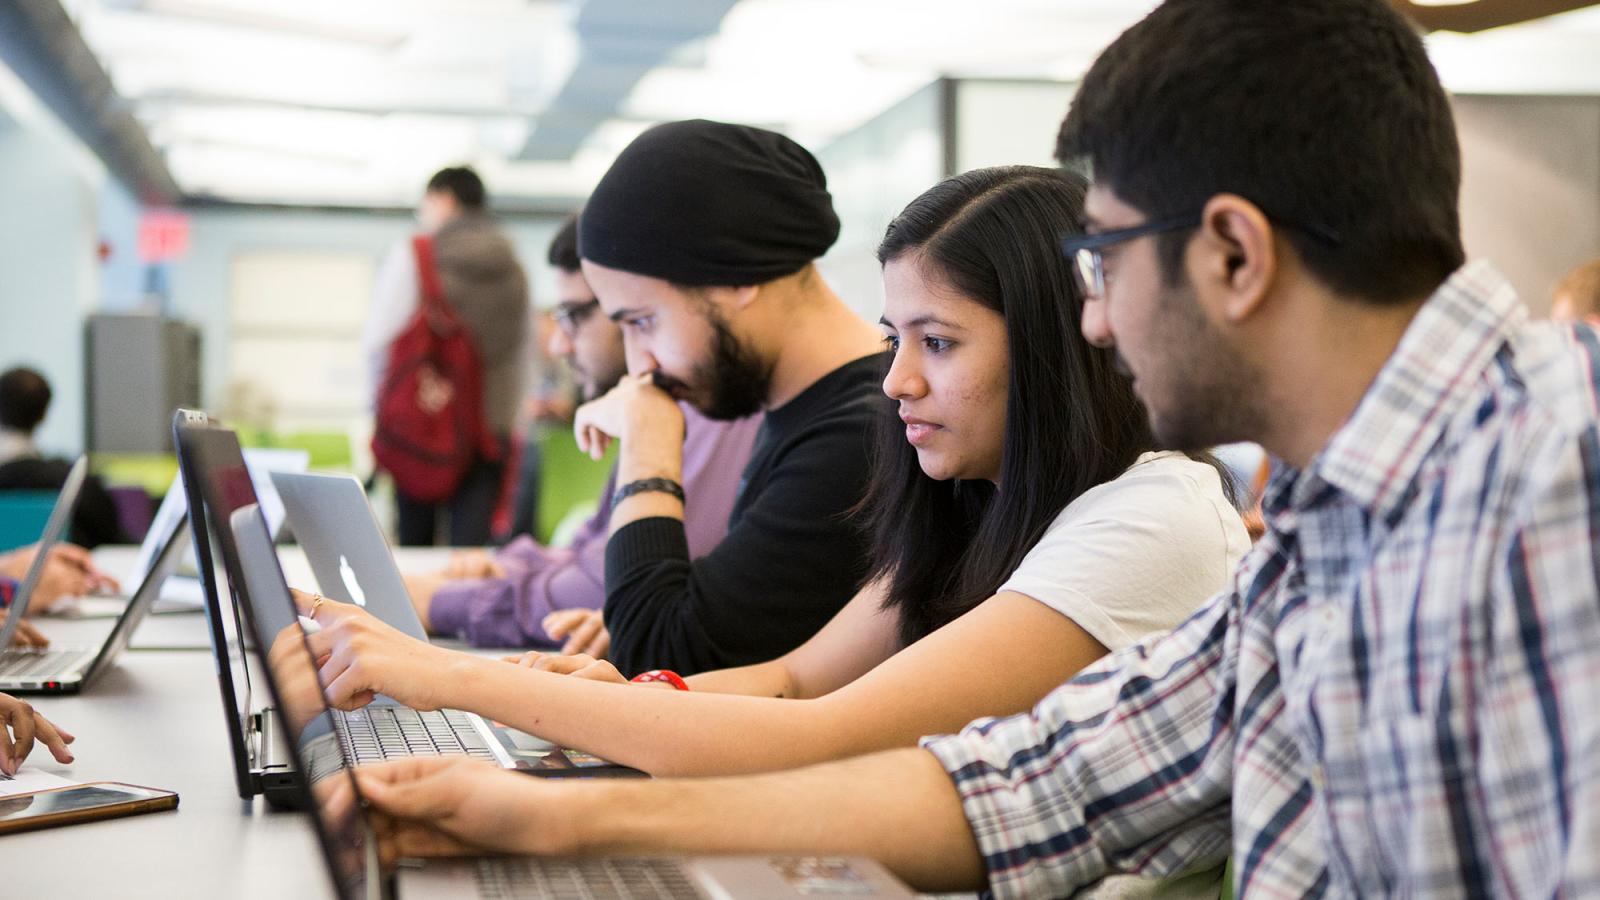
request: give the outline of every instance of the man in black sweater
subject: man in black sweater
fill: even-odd
[[[630,375],[613,391],[579,409],[575,424],[580,445],[598,457],[614,439],[622,443],[606,558],[605,623],[611,633],[610,660],[627,675],[655,667],[687,674],[774,659],[802,643],[823,626],[859,588],[867,569],[865,538],[847,518],[866,486],[868,424],[884,403],[880,333],[837,298],[812,264],[837,238],[839,225],[819,165],[801,146],[771,131],[702,121],[658,125],[631,143],[599,184],[579,220],[579,249],[585,274],[607,315],[623,327]],[[767,417],[743,476],[726,537],[709,556],[690,560],[684,536],[681,486],[683,419],[675,400],[687,401],[712,418],[737,418],[764,408]]]

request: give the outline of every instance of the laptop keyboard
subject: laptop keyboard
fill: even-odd
[[[360,764],[395,758],[426,756],[466,755],[493,761],[495,757],[484,737],[475,729],[468,714],[458,710],[420,711],[402,707],[370,706],[335,715],[335,727],[348,758]]]
[[[86,664],[94,655],[93,651],[78,649],[45,649],[9,648],[0,652],[0,679],[29,680],[61,675],[74,670],[82,664]]]
[[[552,859],[524,858],[483,859],[477,866],[479,897],[492,900],[624,900],[655,898],[662,900],[699,900],[705,896],[694,886],[680,862],[666,859],[635,858]]]

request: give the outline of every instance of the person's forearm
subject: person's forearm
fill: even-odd
[[[676,692],[554,674],[458,653],[447,672],[440,672],[440,705],[474,712],[561,745],[583,750],[656,775],[709,775],[770,771],[839,758],[859,748],[861,734],[871,732],[871,725],[818,701],[785,700],[694,691]]]
[[[787,772],[737,778],[571,785],[570,793],[548,807],[560,809],[565,824],[536,839],[550,844],[528,848],[537,852],[579,854],[634,853],[787,853],[867,856],[878,860],[920,891],[978,890],[985,883],[982,859],[954,786],[936,759],[924,750],[906,749]]]
[[[790,669],[781,661],[775,660],[770,662],[702,673],[688,678],[687,682],[693,691],[761,697],[793,699],[799,698]]]
[[[670,419],[653,421],[641,420],[631,425],[629,435],[620,448],[616,484],[620,487],[641,479],[662,478],[681,484],[683,480],[683,426],[681,415],[674,421]],[[633,495],[612,508],[609,526],[612,534],[631,522],[652,517],[684,518],[683,502],[667,493],[652,491]]]

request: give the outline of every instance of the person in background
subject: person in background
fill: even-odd
[[[533,333],[529,353],[529,392],[522,402],[517,427],[523,436],[513,488],[509,520],[505,533],[508,539],[535,534],[540,526],[542,480],[546,443],[556,433],[563,439],[570,430],[572,417],[579,402],[579,392],[571,368],[550,355],[550,347],[557,339],[554,333],[560,326],[548,313],[535,316],[532,322]]]
[[[566,548],[544,547],[525,535],[493,554],[481,550],[459,553],[442,572],[406,578],[422,621],[432,632],[463,636],[476,645],[502,647],[543,646],[565,639],[564,651],[604,657],[610,641],[599,612],[605,600],[604,571],[611,497],[617,481],[614,470],[600,497],[598,510]],[[553,359],[562,359],[577,380],[586,400],[611,390],[626,372],[622,330],[600,312],[599,303],[580,270],[575,215],[566,220],[549,245],[548,262],[555,270],[558,296],[546,350]],[[691,558],[702,558],[723,538],[738,486],[738,475],[750,456],[762,417],[758,414],[728,421],[710,420],[685,405],[686,428],[684,446],[685,531]],[[566,433],[554,439],[572,440]]]
[[[51,387],[43,375],[32,368],[17,367],[0,374],[0,490],[59,491],[73,465],[69,460],[43,456],[33,436],[48,414],[52,396]],[[126,543],[129,539],[122,527],[115,503],[99,477],[91,476],[85,480],[73,513],[69,534],[78,545],[90,549],[108,543]]]
[[[433,546],[439,533],[441,512],[449,520],[445,529],[449,545],[480,546],[491,543],[491,520],[501,492],[514,420],[523,392],[530,311],[528,282],[512,245],[488,211],[486,187],[470,167],[440,169],[429,181],[417,212],[422,231],[432,237],[434,261],[445,300],[473,337],[483,369],[483,417],[500,448],[499,459],[478,458],[450,500],[436,504],[414,501],[397,484],[396,495],[399,543],[406,546]],[[418,265],[409,240],[394,247],[382,262],[376,276],[372,308],[362,334],[374,398],[383,378],[391,342],[404,330],[421,303]]]
[[[1567,274],[1558,285],[1554,294],[1550,315],[1553,320],[1568,322],[1585,322],[1592,325],[1600,323],[1600,260],[1593,260],[1577,267]]]

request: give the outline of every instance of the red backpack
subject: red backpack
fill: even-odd
[[[450,498],[476,458],[499,459],[500,448],[487,427],[483,407],[483,370],[473,338],[445,302],[433,259],[432,243],[427,236],[416,236],[412,241],[422,295],[418,310],[390,346],[387,365],[378,393],[372,450],[378,465],[393,475],[397,489],[407,497],[427,504]]]

